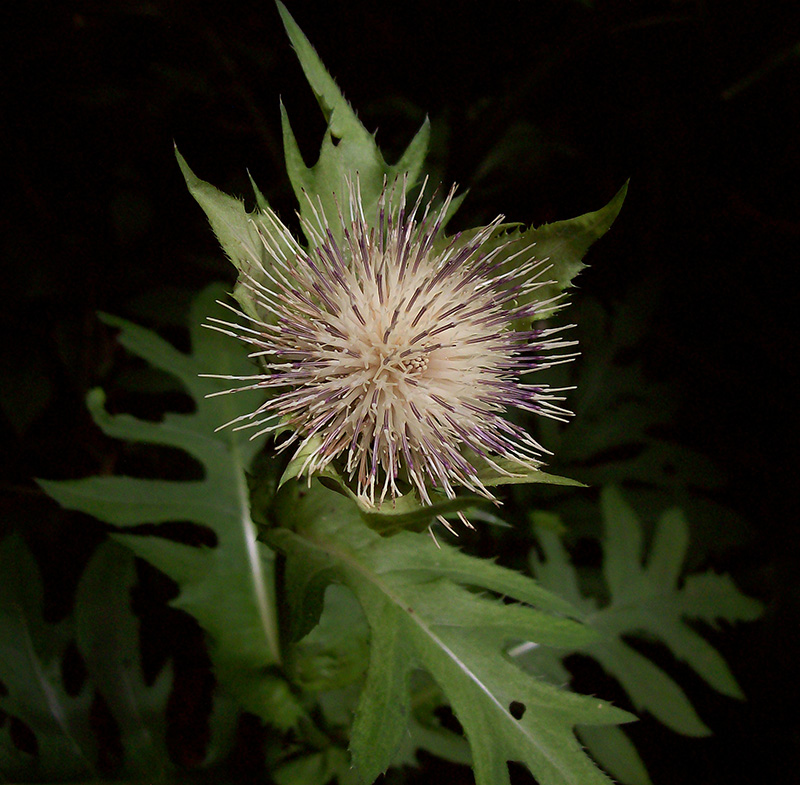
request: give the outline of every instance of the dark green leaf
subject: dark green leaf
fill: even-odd
[[[96,776],[96,743],[89,721],[89,708],[93,692],[86,684],[78,695],[69,695],[62,682],[61,671],[64,653],[73,636],[69,620],[49,625],[42,617],[43,589],[37,566],[20,536],[13,534],[0,541],[0,681],[6,689],[0,692],[0,712],[25,724],[35,737],[36,754],[29,754],[20,750],[10,736],[11,720],[7,719],[0,727],[0,774],[9,781],[24,782]]]
[[[644,551],[642,527],[637,516],[614,488],[606,488],[601,495],[605,534],[603,542],[603,573],[611,596],[608,604],[600,609],[595,598],[582,596],[575,570],[555,528],[534,517],[538,539],[544,553],[543,561],[532,553],[533,571],[542,584],[579,607],[583,621],[601,633],[601,638],[578,650],[594,658],[621,683],[637,710],[647,711],[676,732],[697,737],[711,733],[698,715],[682,689],[667,673],[625,642],[628,636],[642,636],[662,642],[677,659],[685,662],[712,687],[727,696],[741,698],[741,691],[721,655],[686,622],[692,618],[712,624],[719,618],[730,622],[755,620],[761,612],[761,604],[737,591],[729,577],[707,573],[689,576],[681,587],[680,580],[688,545],[688,526],[681,512],[673,509],[661,515],[648,555]],[[612,773],[627,783],[643,783],[641,762],[632,747],[608,738],[602,732],[585,736],[586,745],[600,744],[596,756],[604,759]],[[553,670],[551,659],[565,655],[522,646],[515,653],[533,667]]]
[[[130,591],[136,579],[134,557],[129,550],[109,541],[100,545],[83,573],[76,593],[74,610],[76,643],[94,684],[104,699],[118,726],[125,755],[124,766],[128,776],[161,779],[172,767],[166,745],[166,705],[172,682],[171,668],[162,669],[152,686],[146,684],[140,661],[139,622],[130,609]]]

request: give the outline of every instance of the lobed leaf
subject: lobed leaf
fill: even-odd
[[[134,557],[130,550],[107,540],[97,548],[81,577],[75,596],[74,617],[76,643],[94,685],[105,701],[119,728],[124,755],[124,770],[132,777],[163,779],[172,766],[166,744],[166,706],[172,683],[172,673],[169,667],[162,669],[151,686],[146,683],[140,661],[139,624],[130,607],[130,592],[136,580]]]
[[[337,218],[341,205],[346,204],[348,191],[347,179],[357,177],[366,218],[371,221],[385,180],[391,182],[400,177],[406,176],[408,188],[412,188],[420,176],[430,137],[430,126],[427,118],[397,163],[391,166],[386,163],[372,135],[368,132],[346,100],[307,39],[283,4],[278,2],[278,8],[286,30],[305,75],[319,103],[328,126],[322,144],[318,160],[313,167],[305,167],[285,109],[281,103],[281,114],[287,171],[300,207],[301,216],[316,223],[308,198],[312,199],[315,206],[320,206],[338,240],[340,233]]]
[[[13,534],[0,541],[0,685],[0,714],[6,719],[0,726],[0,776],[7,781],[44,781],[67,777],[77,778],[96,777],[97,744],[89,721],[89,713],[92,691],[85,684],[77,695],[70,695],[64,687],[61,675],[62,662],[72,637],[70,619],[50,625],[42,617],[43,589],[38,567],[20,535]],[[34,734],[34,751],[22,751],[10,735],[13,722],[22,722]]]
[[[205,394],[217,391],[219,383],[199,376],[210,369],[239,376],[251,371],[245,356],[231,351],[227,338],[199,325],[225,291],[214,285],[199,295],[193,305],[191,317],[192,353],[184,355],[154,333],[115,317],[103,317],[106,322],[120,329],[119,341],[126,349],[179,378],[192,397],[197,410],[190,414],[167,414],[160,423],[144,422],[128,415],[111,415],[104,409],[102,392],[94,392],[88,404],[96,422],[109,436],[181,448],[201,462],[205,472],[204,480],[187,482],[121,477],[96,477],[64,482],[40,481],[45,490],[67,508],[80,510],[122,528],[173,521],[189,521],[211,528],[217,539],[216,548],[192,547],[157,536],[143,536],[135,532],[115,534],[117,540],[177,581],[181,590],[173,604],[194,616],[210,636],[210,649],[218,678],[250,710],[282,725],[294,723],[299,711],[284,682],[268,670],[280,660],[273,588],[273,553],[256,539],[256,525],[251,521],[246,472],[262,442],[250,440],[230,428],[215,432],[216,428],[255,407],[259,402],[234,394],[208,398]]]
[[[688,577],[681,587],[680,578],[689,543],[688,526],[681,511],[669,510],[660,517],[649,551],[646,555],[642,527],[637,516],[614,487],[604,488],[601,498],[604,525],[603,572],[611,597],[603,608],[594,597],[583,597],[575,570],[554,526],[543,524],[539,516],[534,516],[537,536],[545,558],[531,554],[532,569],[542,585],[568,599],[580,610],[580,619],[602,634],[599,639],[576,650],[593,658],[624,687],[637,711],[646,711],[678,733],[699,737],[710,733],[682,689],[673,678],[626,642],[627,636],[642,636],[663,643],[677,659],[686,663],[715,690],[734,698],[743,697],[734,677],[721,655],[686,622],[694,618],[710,624],[721,618],[729,622],[754,620],[761,614],[761,603],[740,593],[729,577],[707,573]],[[605,754],[611,771],[627,783],[643,783],[641,762],[631,746],[627,753],[619,740],[609,740],[601,729],[585,738],[587,745],[600,744],[595,757]],[[553,669],[551,659],[565,656],[545,649],[520,647],[517,654],[531,666]],[[617,751],[609,756],[611,742]]]
[[[478,784],[509,782],[507,760],[523,761],[543,784],[609,782],[583,752],[572,731],[576,724],[606,724],[627,721],[631,717],[606,703],[559,690],[524,673],[504,655],[510,642],[528,637],[559,647],[587,646],[593,636],[563,613],[575,613],[568,603],[542,589],[531,579],[445,546],[438,547],[426,535],[403,532],[386,539],[362,524],[354,504],[315,483],[309,489],[290,483],[278,497],[275,516],[281,527],[267,533],[268,540],[286,555],[285,592],[296,630],[305,631],[320,615],[322,590],[331,582],[343,582],[358,599],[370,629],[370,662],[352,730],[351,754],[363,782],[371,782],[394,761],[412,719],[409,684],[415,669],[428,670],[451,704],[468,737]],[[476,593],[473,588],[505,594],[507,603]],[[512,714],[512,703],[525,706],[521,719]]]

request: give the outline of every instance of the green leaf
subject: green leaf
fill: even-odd
[[[0,775],[8,781],[29,781],[69,778],[96,777],[96,742],[88,719],[92,690],[85,685],[78,695],[69,695],[62,682],[61,671],[64,655],[72,636],[70,620],[50,625],[42,617],[43,588],[37,565],[20,536],[13,534],[0,541],[0,681],[5,689],[0,692],[0,711],[8,717],[0,727]],[[10,735],[11,721],[9,717],[22,722],[34,733],[36,754],[28,754],[17,747]]]
[[[621,210],[628,188],[627,182],[604,208],[574,218],[560,221],[523,232],[519,243],[515,243],[508,249],[513,253],[519,250],[519,244],[527,244],[535,247],[536,258],[549,259],[552,265],[546,275],[555,282],[536,291],[536,299],[545,300],[558,295],[572,284],[573,280],[586,265],[582,260],[591,245],[608,231]]]
[[[348,482],[333,465],[329,465],[314,475],[328,488],[350,499],[357,507],[364,521],[373,529],[385,535],[390,535],[402,530],[421,531],[427,529],[436,516],[443,516],[467,509],[486,500],[474,494],[465,494],[453,499],[433,494],[434,502],[431,506],[424,503],[414,489],[393,499],[386,499],[382,503],[374,505],[367,499],[355,493]],[[282,475],[278,487],[282,487],[290,481],[301,477],[307,458],[315,453],[322,441],[318,436],[311,440],[293,456]]]
[[[478,470],[478,477],[485,486],[490,487],[513,484],[540,484],[579,487],[587,487],[582,483],[573,479],[549,474],[534,466],[522,466],[516,461],[501,457],[492,457],[493,466],[470,456],[469,460]]]
[[[431,128],[427,119],[394,167],[386,163],[373,137],[362,124],[323,65],[314,49],[283,4],[278,2],[278,10],[306,77],[313,90],[328,124],[317,163],[307,168],[301,155],[285,109],[281,104],[281,114],[287,171],[300,207],[301,215],[316,224],[306,193],[317,207],[319,203],[336,237],[342,232],[336,220],[340,207],[344,209],[348,193],[347,178],[358,178],[366,219],[371,222],[385,178],[391,181],[406,174],[409,188],[413,187],[419,177],[427,150]]]
[[[576,571],[553,525],[536,525],[537,538],[545,555],[541,561],[535,553],[531,556],[532,569],[542,585],[570,600],[580,611],[584,622],[601,633],[601,638],[577,650],[593,658],[624,687],[637,711],[646,711],[679,734],[700,736],[710,733],[679,685],[663,670],[625,642],[627,637],[638,636],[662,642],[677,659],[686,663],[715,690],[734,698],[744,697],[722,656],[686,622],[692,618],[712,624],[719,618],[730,622],[755,620],[761,613],[761,604],[737,591],[729,577],[708,573],[689,576],[681,587],[680,580],[689,540],[687,524],[681,512],[674,509],[661,515],[646,559],[641,522],[616,489],[609,487],[601,492],[605,535],[603,541],[603,574],[611,596],[606,607],[598,607],[597,599],[582,596]],[[614,774],[627,783],[645,782],[635,773],[641,764],[627,755],[618,739],[614,742],[618,757],[628,757],[629,774],[624,774],[619,762],[609,765]],[[519,647],[518,655],[535,669],[557,655],[544,649]],[[590,748],[603,734],[585,738]],[[534,515],[534,523],[540,524],[539,516]],[[608,746],[608,737],[599,742]]]
[[[332,236],[337,243],[344,239],[339,215],[346,211],[350,189],[356,186],[367,222],[375,220],[377,203],[385,184],[402,178],[406,190],[413,189],[422,172],[430,138],[430,126],[427,118],[396,164],[386,164],[373,135],[367,131],[285,6],[276,2],[288,36],[328,125],[317,162],[311,168],[305,164],[285,108],[281,102],[281,121],[287,172],[297,199],[308,244],[315,245],[315,234],[307,226],[316,227],[323,237]],[[276,317],[258,304],[252,286],[272,289],[275,285],[269,275],[273,258],[296,254],[300,246],[294,246],[256,185],[252,183],[259,209],[248,215],[242,203],[198,178],[176,150],[176,156],[190,191],[207,214],[220,243],[240,274],[234,294],[248,317],[272,324]],[[486,253],[502,245],[497,261],[507,260],[504,273],[534,257],[548,262],[540,283],[522,290],[518,306],[536,301],[543,304],[537,318],[546,318],[562,305],[560,296],[584,266],[582,259],[591,244],[609,229],[621,208],[627,189],[627,183],[604,208],[575,218],[525,230],[517,224],[501,224],[483,248]],[[456,248],[470,241],[481,228],[462,233],[453,241]],[[460,204],[463,195],[452,200],[444,220],[444,226]],[[390,192],[390,209],[398,204],[401,188]],[[439,247],[452,241],[442,235],[436,240]]]
[[[548,318],[566,303],[560,295],[573,284],[574,279],[586,265],[582,260],[591,245],[608,231],[619,213],[627,193],[627,182],[606,206],[600,209],[574,218],[527,229],[521,228],[519,224],[501,224],[481,250],[487,253],[498,247],[503,246],[496,257],[498,263],[508,259],[501,269],[501,273],[506,273],[534,257],[545,262],[540,277],[541,285],[523,292],[516,303],[521,306],[534,302],[542,303],[542,308],[536,319]],[[481,229],[477,228],[461,233],[456,245],[467,244]]]
[[[242,201],[226,194],[196,176],[176,147],[175,154],[189,191],[204,211],[222,248],[239,273],[238,279],[233,294],[247,316],[260,321],[274,322],[274,316],[257,305],[251,289],[252,283],[269,288],[274,286],[265,273],[272,267],[272,258],[261,237],[269,237],[273,252],[279,254],[292,253],[281,232],[275,232],[274,225],[279,220],[251,178],[258,210],[248,214]]]
[[[607,724],[630,720],[630,716],[601,701],[565,692],[526,675],[504,656],[510,642],[529,638],[558,647],[585,646],[592,640],[586,629],[566,617],[574,612],[569,603],[541,589],[533,580],[484,560],[472,558],[448,546],[438,546],[426,535],[403,532],[384,539],[361,522],[357,509],[349,501],[315,483],[309,488],[289,484],[277,498],[276,517],[282,527],[268,532],[268,540],[286,554],[286,595],[296,628],[306,629],[319,612],[321,590],[333,580],[345,584],[360,602],[370,630],[370,662],[352,731],[351,754],[363,782],[371,782],[392,763],[410,724],[409,680],[414,669],[427,669],[442,690],[463,726],[472,751],[478,785],[509,782],[507,760],[523,761],[544,785],[560,783],[605,783],[609,781],[583,753],[572,731],[575,724]],[[526,707],[522,719],[514,719],[511,706],[516,702]],[[509,602],[476,593],[473,588],[505,595]]]
[[[263,440],[250,440],[230,428],[215,432],[218,427],[259,405],[258,393],[204,397],[219,389],[219,382],[198,376],[208,370],[240,376],[252,370],[243,354],[232,350],[228,338],[201,327],[201,322],[213,309],[214,300],[225,293],[218,285],[206,289],[193,304],[190,329],[193,351],[186,355],[153,333],[116,317],[105,316],[103,321],[120,329],[119,341],[126,349],[179,379],[195,401],[196,411],[190,414],[167,414],[161,422],[145,422],[129,415],[111,415],[104,409],[102,392],[96,390],[88,400],[91,413],[104,432],[113,437],[180,448],[201,462],[205,472],[204,480],[183,482],[123,477],[96,477],[64,482],[41,481],[42,487],[65,507],[80,510],[121,528],[172,521],[190,521],[210,528],[218,538],[216,548],[194,547],[155,536],[121,533],[114,537],[179,583],[180,592],[173,604],[194,616],[209,635],[211,653],[219,680],[250,710],[272,720],[291,723],[297,716],[285,684],[268,670],[280,660],[275,612],[272,552],[256,540],[256,529],[250,517],[246,472]]]
[[[323,750],[306,756],[293,759],[282,765],[272,773],[272,778],[277,785],[327,785],[335,780],[340,785],[355,785],[356,779],[349,763],[349,757],[344,749],[331,746]]]
[[[636,633],[654,636],[663,641],[678,659],[684,661],[714,689],[731,697],[743,698],[734,678],[721,656],[685,622],[686,617],[712,624],[720,617],[730,622],[755,620],[761,613],[761,603],[738,592],[729,576],[716,575],[710,572],[688,578],[684,586],[679,589],[679,577],[688,546],[688,526],[680,510],[671,510],[662,515],[657,527],[647,562],[642,566],[642,549],[635,554],[624,541],[634,527],[641,528],[632,511],[614,488],[606,488],[601,497],[606,530],[604,545],[606,579],[612,592],[610,605],[594,625],[617,635]],[[625,550],[632,559],[624,563]],[[630,609],[633,600],[639,607]]]
[[[361,608],[351,591],[340,585],[332,584],[325,589],[323,610],[316,625],[304,638],[288,648],[286,667],[293,683],[307,692],[318,692],[340,688],[352,683],[363,676],[367,667],[369,647],[369,631]]]
[[[248,268],[253,262],[250,249],[258,248],[260,241],[256,228],[242,201],[226,194],[207,182],[202,180],[196,176],[175,146],[176,158],[189,190],[192,195],[206,214],[213,229],[223,249],[237,268]],[[269,207],[260,191],[256,190],[259,206],[263,212],[269,211]]]
[[[146,684],[140,663],[139,624],[130,607],[130,592],[136,580],[134,555],[127,549],[108,541],[99,546],[83,573],[76,592],[74,612],[76,643],[93,682],[104,699],[118,725],[125,755],[124,766],[129,776],[162,779],[172,767],[166,745],[166,705],[172,682],[171,668],[162,669],[152,686]]]
[[[627,785],[653,785],[650,777],[633,744],[625,733],[619,728],[615,726],[587,726],[578,728],[578,735],[591,752],[594,759],[607,771],[612,773],[618,779]]]
[[[655,315],[658,294],[650,281],[646,286],[634,286],[610,314],[595,300],[584,295],[570,307],[570,316],[577,324],[575,331],[581,347],[581,360],[549,369],[547,381],[555,387],[575,387],[569,401],[576,415],[567,429],[540,422],[540,435],[557,456],[559,467],[590,485],[597,486],[616,482],[635,483],[666,491],[663,495],[673,497],[675,486],[693,489],[688,509],[697,527],[701,499],[697,492],[722,487],[723,477],[707,458],[683,445],[669,441],[660,434],[669,433],[681,395],[674,385],[663,381],[655,382],[644,370],[636,346],[641,344]],[[717,527],[721,517],[717,508]]]
[[[372,135],[368,133],[322,64],[312,46],[282,4],[278,4],[285,27],[309,82],[317,97],[328,124],[317,163],[309,168],[304,163],[283,105],[281,112],[287,171],[299,204],[301,217],[317,224],[314,211],[320,207],[336,238],[342,236],[338,218],[339,206],[348,203],[348,180],[357,179],[367,220],[371,221],[385,180],[391,181],[405,176],[408,189],[413,188],[421,173],[430,135],[430,125],[427,118],[395,166],[385,162]],[[223,249],[240,274],[233,293],[246,315],[257,320],[274,323],[274,315],[259,307],[252,293],[253,284],[271,289],[274,285],[267,274],[273,263],[273,254],[292,255],[297,251],[276,228],[279,219],[251,177],[257,209],[249,214],[241,200],[228,195],[196,176],[176,147],[175,154],[189,191],[204,211]]]

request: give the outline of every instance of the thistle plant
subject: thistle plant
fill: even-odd
[[[550,388],[530,374],[572,358],[570,334],[544,320],[560,310],[587,248],[611,226],[625,197],[624,187],[604,209],[530,230],[503,220],[449,236],[446,227],[461,200],[453,187],[439,199],[423,173],[429,130],[426,121],[397,163],[389,166],[284,6],[278,5],[284,24],[328,124],[317,164],[305,166],[285,111],[281,111],[287,171],[298,201],[301,236],[296,238],[254,185],[255,211],[198,178],[178,153],[185,180],[238,273],[231,304],[222,285],[199,293],[190,313],[191,351],[184,353],[153,333],[117,317],[102,316],[128,351],[180,380],[196,409],[153,423],[106,411],[103,391],[91,391],[87,404],[96,423],[111,437],[179,448],[203,466],[202,480],[184,481],[107,476],[41,484],[61,504],[104,520],[115,543],[99,548],[78,590],[76,647],[86,662],[87,682],[105,698],[120,730],[121,764],[113,776],[162,780],[179,778],[163,744],[164,725],[144,719],[166,711],[166,679],[149,689],[131,663],[136,624],[120,622],[130,604],[132,554],[147,560],[178,584],[174,605],[194,617],[205,633],[218,686],[210,724],[216,734],[203,767],[216,777],[243,712],[264,722],[269,777],[281,785],[369,784],[390,767],[415,763],[419,749],[472,768],[478,785],[510,783],[508,761],[524,764],[542,785],[604,785],[615,779],[633,785],[650,783],[646,767],[619,725],[636,719],[629,711],[571,691],[563,661],[571,652],[593,657],[621,681],[633,709],[646,710],[681,734],[708,733],[679,684],[622,640],[642,633],[661,640],[717,691],[735,698],[742,694],[724,660],[685,620],[754,620],[760,604],[740,594],[728,577],[708,573],[679,583],[690,532],[680,511],[664,513],[644,566],[641,524],[616,489],[602,491],[604,578],[610,598],[586,597],[558,535],[563,522],[542,511],[509,513],[511,523],[532,532],[545,559],[532,546],[529,575],[517,572],[428,536],[436,519],[456,535],[452,520],[488,518],[481,504],[502,502],[501,485],[581,483],[543,472],[543,448],[513,413],[568,419],[564,388]],[[0,775],[13,780],[95,776],[98,752],[89,732],[88,707],[56,685],[52,660],[65,656],[63,628],[43,633],[22,655],[5,643],[20,638],[20,618],[43,629],[36,571],[20,540],[0,543],[0,627],[10,669],[0,660],[0,711],[27,725],[37,740],[36,752],[20,751],[0,723]],[[213,547],[176,542],[163,523],[184,520],[210,531]],[[442,707],[452,710],[463,734],[439,719]],[[107,606],[116,637],[101,632]],[[118,684],[135,684],[135,699]]]
[[[427,119],[396,165],[389,165],[284,7],[278,3],[287,31],[328,123],[319,160],[312,168],[305,165],[283,107],[282,118],[287,171],[299,203],[299,220],[306,243],[296,239],[255,187],[257,211],[247,214],[243,204],[196,177],[180,154],[178,158],[189,188],[206,213],[222,246],[240,273],[234,292],[239,323],[214,317],[208,325],[250,344],[258,372],[243,376],[215,375],[241,384],[217,392],[270,391],[268,398],[226,425],[250,430],[254,436],[281,433],[278,450],[292,448],[295,454],[284,478],[323,476],[355,499],[364,514],[409,515],[416,522],[437,519],[450,527],[442,512],[451,512],[468,524],[461,510],[480,498],[497,501],[493,486],[518,481],[575,484],[541,471],[543,447],[523,428],[506,418],[510,409],[520,409],[560,420],[570,415],[560,404],[564,391],[528,380],[527,375],[571,358],[557,352],[572,345],[560,329],[540,323],[565,305],[564,292],[584,265],[580,259],[590,245],[610,227],[625,197],[624,187],[602,211],[527,231],[498,217],[490,224],[447,237],[445,229],[462,199],[453,187],[439,202],[426,194],[427,177],[422,177],[429,132]],[[457,489],[467,492],[459,502]]]

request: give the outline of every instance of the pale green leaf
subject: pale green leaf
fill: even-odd
[[[226,194],[196,176],[176,148],[175,153],[189,191],[204,211],[222,248],[239,273],[233,294],[247,316],[256,320],[274,322],[274,316],[258,305],[251,288],[255,284],[269,288],[273,285],[266,273],[273,264],[273,257],[266,247],[262,238],[268,237],[272,254],[287,254],[292,252],[281,233],[274,228],[278,219],[251,178],[258,210],[248,214],[242,201]]]
[[[578,728],[578,735],[590,751],[593,757],[605,770],[613,773],[619,780],[627,785],[653,785],[650,777],[633,744],[625,733],[619,728],[615,726],[587,726]]]
[[[345,750],[331,745],[324,750],[305,756],[293,759],[285,763],[272,772],[272,780],[278,785],[327,785],[335,780],[340,785],[349,785],[357,781],[350,766],[349,757]]]
[[[370,661],[351,736],[352,759],[364,782],[371,782],[395,760],[411,721],[410,677],[417,667],[428,671],[442,690],[464,728],[471,748],[478,785],[508,782],[507,760],[523,761],[544,785],[559,783],[607,783],[607,779],[583,753],[572,730],[576,724],[607,724],[629,720],[630,716],[601,701],[565,692],[526,675],[503,655],[512,641],[535,639],[557,647],[589,646],[587,630],[560,613],[574,611],[566,602],[544,591],[531,579],[434,543],[429,536],[404,531],[391,538],[381,537],[363,524],[353,503],[315,483],[310,488],[289,484],[280,494],[275,514],[283,527],[269,532],[269,541],[286,554],[286,592],[292,616],[301,619],[297,626],[305,628],[319,611],[321,593],[332,580],[346,584],[360,602],[370,630]],[[506,595],[511,603],[473,592],[467,586]],[[526,707],[520,720],[511,713],[514,701]]]
[[[347,180],[357,178],[367,220],[371,221],[385,180],[391,181],[406,175],[409,188],[413,187],[420,175],[429,142],[430,128],[427,118],[397,163],[391,166],[386,163],[372,135],[366,130],[326,69],[312,46],[283,4],[278,2],[278,7],[286,30],[305,75],[318,101],[328,125],[318,160],[314,166],[307,167],[302,158],[285,109],[281,104],[283,136],[287,171],[304,218],[314,221],[308,198],[321,207],[336,237],[340,235],[337,216],[347,202],[348,189]]]
[[[604,576],[613,597],[622,605],[630,598],[635,603],[641,599],[641,591],[643,587],[642,570],[643,548],[643,533],[636,514],[622,499],[618,493],[606,490],[602,497],[602,508],[605,531],[605,543],[603,567]]]
[[[214,432],[220,426],[260,404],[259,393],[204,397],[219,390],[219,382],[198,376],[209,371],[239,376],[252,370],[242,353],[231,350],[229,339],[200,325],[214,309],[214,300],[225,295],[220,286],[205,289],[192,306],[190,332],[193,351],[185,355],[149,331],[112,316],[104,320],[120,329],[118,340],[126,349],[179,378],[194,400],[196,410],[190,414],[167,414],[161,423],[144,422],[128,415],[111,415],[104,409],[102,394],[94,393],[88,401],[96,423],[110,436],[182,448],[202,464],[206,477],[200,481],[185,482],[115,477],[96,477],[66,482],[41,481],[42,487],[64,506],[89,513],[116,526],[127,527],[171,521],[189,521],[209,527],[217,537],[216,548],[190,547],[156,536],[117,534],[117,539],[180,583],[180,593],[173,603],[194,616],[207,631],[218,677],[247,708],[273,720],[292,723],[293,718],[286,686],[267,671],[280,660],[275,613],[272,553],[256,539],[256,529],[250,516],[246,472],[261,443],[229,428]]]
[[[255,198],[257,207],[262,213],[266,213],[271,209],[267,200],[248,171],[248,176]]]
[[[393,767],[402,765],[415,766],[419,765],[416,752],[423,750],[439,758],[464,765],[472,765],[472,757],[468,743],[462,736],[440,726],[437,718],[426,718],[426,722],[420,721],[416,715],[415,694],[412,688],[412,711],[408,728],[408,733],[392,763]]]
[[[303,639],[288,647],[286,659],[286,669],[293,683],[307,692],[316,692],[337,689],[352,683],[363,676],[367,667],[369,648],[369,632],[363,613],[354,595],[344,586],[332,584],[325,589],[323,610],[318,623]]]
[[[621,640],[611,639],[607,643],[588,649],[587,653],[600,663],[606,671],[614,676],[621,682],[637,712],[649,712],[660,722],[676,732],[690,736],[709,736],[711,731],[700,718],[683,690],[672,677],[646,657]]]

